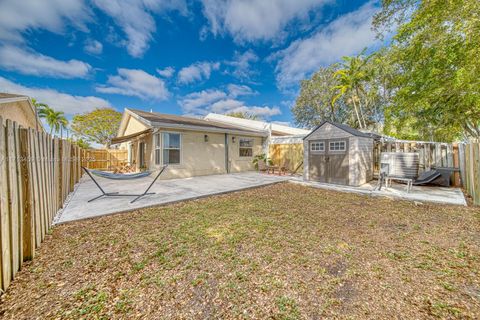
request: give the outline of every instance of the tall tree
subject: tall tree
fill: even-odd
[[[68,125],[68,121],[62,111],[56,111],[47,105],[48,104],[38,103],[36,100],[32,99],[33,104],[37,108],[39,117],[44,119],[48,125],[50,129],[50,136],[54,132],[58,134],[60,132],[62,136],[63,129],[66,129]]]
[[[35,109],[35,113],[37,117],[36,122],[36,129],[38,132],[38,118],[40,118],[43,116],[42,113],[45,108],[49,108],[49,106],[47,104],[39,102],[34,98],[31,99],[33,105]]]
[[[111,108],[98,108],[90,112],[74,116],[72,122],[71,126],[76,136],[80,137],[90,142],[101,144],[108,148],[110,147],[111,139],[115,137],[118,131],[122,116],[121,113]]]
[[[364,83],[369,81],[371,75],[367,66],[368,61],[371,56],[364,56],[363,53],[359,55],[351,57],[343,57],[343,60],[340,65],[340,69],[335,72],[334,75],[338,80],[338,84],[335,88],[338,93],[334,97],[332,101],[333,105],[337,99],[342,96],[348,97],[347,102],[352,105],[355,113],[359,128],[367,128],[367,123],[364,109],[367,107],[368,100],[365,89]]]
[[[351,125],[355,122],[349,111],[344,99],[340,96],[333,105],[332,102],[336,94],[335,87],[339,84],[334,75],[336,68],[335,64],[327,67],[323,67],[313,74],[311,78],[306,80],[301,81],[300,93],[296,100],[295,104],[292,110],[296,124],[301,127],[312,128],[320,123],[324,120],[328,120],[336,122],[347,123]]]
[[[389,53],[389,63],[395,68],[393,99],[386,112],[386,130],[402,138],[410,135],[414,138],[425,140],[450,141],[460,138],[464,135],[480,139],[480,65],[479,61],[480,51],[480,0],[424,0],[383,0],[382,9],[374,18],[374,26],[380,34],[391,25],[397,26]]]

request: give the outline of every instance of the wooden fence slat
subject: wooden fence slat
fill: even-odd
[[[15,151],[17,174],[16,174],[17,178],[16,185],[17,183],[18,201],[18,215],[19,227],[16,232],[19,243],[19,255],[18,259],[19,263],[19,271],[23,263],[23,233],[24,223],[23,219],[24,209],[24,190],[22,186],[23,182],[22,177],[23,164],[24,160],[21,156],[20,135],[20,126],[14,121],[14,131],[15,147]]]
[[[10,236],[10,248],[11,270],[11,277],[13,278],[19,269],[19,254],[20,250],[19,241],[19,233],[15,232],[19,229],[20,219],[18,189],[18,184],[17,155],[16,153],[14,125],[11,120],[7,119],[6,123],[7,135],[7,147],[8,167],[9,175],[8,179],[9,199],[10,207],[9,211],[10,215],[10,228],[9,232]]]
[[[1,265],[1,286],[3,291],[9,286],[11,279],[10,241],[9,229],[10,227],[10,221],[8,190],[8,183],[2,183],[8,181],[8,167],[6,131],[2,117],[0,117],[0,181],[3,181],[0,185],[0,241],[1,251],[0,255]]]
[[[471,194],[475,204],[480,204],[480,144],[476,143],[472,143],[474,161],[473,162],[473,174],[474,186],[472,194]]]
[[[22,249],[23,261],[32,260],[35,254],[35,237],[33,201],[33,195],[31,159],[31,141],[29,138],[29,133],[28,129],[20,129],[19,135],[21,164],[21,190],[23,213],[22,221],[23,221],[22,243],[23,251]]]
[[[460,170],[460,175],[461,183],[465,188],[465,169],[466,171],[465,164],[465,145],[463,144],[459,144],[458,147],[459,166]]]

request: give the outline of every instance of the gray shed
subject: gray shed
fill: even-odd
[[[324,121],[304,137],[304,180],[310,180],[328,183],[356,186],[361,185],[373,179],[373,144],[374,140],[373,135],[359,131],[346,125],[336,123],[328,121]]]

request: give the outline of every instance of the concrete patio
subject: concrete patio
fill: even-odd
[[[370,182],[357,187],[329,184],[312,181],[303,181],[300,176],[290,179],[291,182],[307,186],[324,189],[345,192],[349,192],[368,195],[371,196],[380,196],[411,201],[441,203],[439,204],[459,205],[466,206],[467,204],[463,193],[460,188],[454,188],[431,186],[413,186],[411,191],[407,193],[405,184],[394,183],[388,188],[382,187],[381,191],[374,191],[377,184],[376,180]]]
[[[151,190],[157,194],[144,197],[131,205],[130,201],[135,197],[104,197],[89,203],[89,200],[101,194],[90,178],[85,175],[81,180],[67,200],[65,207],[57,215],[54,222],[55,224],[90,218],[142,208],[173,203],[181,201],[194,199],[268,185],[286,181],[312,187],[344,192],[350,192],[374,196],[383,196],[410,201],[429,202],[456,205],[467,205],[463,193],[459,188],[450,188],[423,186],[414,186],[410,193],[406,192],[404,184],[394,184],[387,189],[383,188],[379,191],[374,191],[376,180],[358,187],[328,184],[311,181],[305,181],[299,176],[292,177],[288,175],[284,176],[261,174],[254,172],[246,172],[230,174],[204,176],[182,179],[160,180],[155,183]],[[153,179],[151,177],[135,180],[121,181],[95,177],[106,192],[137,193],[143,192]]]
[[[104,197],[89,203],[89,200],[101,194],[99,190],[88,176],[84,175],[67,201],[64,209],[59,212],[54,222],[56,224],[128,211],[135,209],[168,204],[181,201],[194,199],[268,185],[288,180],[291,176],[284,176],[260,174],[256,172],[237,173],[218,175],[202,176],[182,179],[160,180],[156,182],[150,191],[156,194],[143,197],[131,205],[130,201],[135,197]],[[151,182],[153,178],[149,177],[136,180],[112,180],[94,176],[95,178],[106,192],[135,193],[142,193]]]

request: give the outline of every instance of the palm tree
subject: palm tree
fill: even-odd
[[[58,133],[60,132],[61,138],[63,135],[63,129],[67,129],[68,121],[62,111],[56,111],[46,104],[42,103],[38,103],[35,99],[32,99],[33,104],[37,108],[38,112],[38,116],[45,119],[50,128],[50,136],[53,132]]]
[[[337,70],[334,75],[338,80],[339,84],[335,88],[338,92],[332,100],[332,106],[337,99],[344,95],[348,95],[347,102],[352,103],[359,126],[362,129],[366,127],[366,123],[362,105],[362,92],[364,91],[363,84],[369,77],[369,73],[366,67],[367,63],[371,56],[364,57],[362,52],[361,54],[355,57],[344,57],[341,65],[341,69]]]

